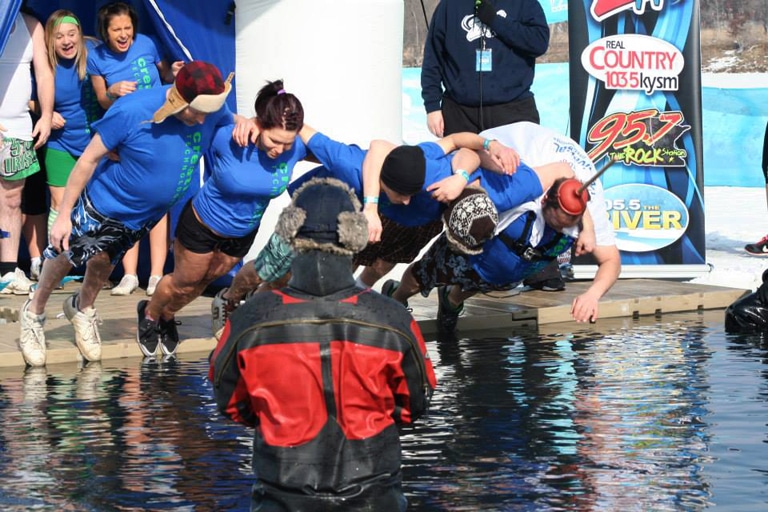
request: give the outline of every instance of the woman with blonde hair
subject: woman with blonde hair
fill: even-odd
[[[54,75],[55,95],[51,134],[46,145],[44,160],[51,201],[48,222],[49,229],[55,219],[68,177],[78,158],[83,152],[91,137],[90,124],[98,118],[99,108],[86,70],[89,45],[92,49],[95,45],[95,40],[88,40],[83,35],[80,21],[74,13],[68,10],[60,9],[51,14],[45,25],[44,36],[48,60]],[[33,99],[33,110],[38,110],[37,102]]]

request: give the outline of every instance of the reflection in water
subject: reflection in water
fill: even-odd
[[[145,363],[134,361],[134,367],[103,369],[100,363],[90,363],[73,375],[69,367],[64,375],[42,369],[28,369],[21,379],[8,378],[1,380],[3,403],[0,412],[0,432],[3,448],[0,470],[1,487],[0,510],[21,510],[247,510],[247,489],[250,484],[249,446],[243,443],[244,430],[219,421],[204,376],[204,361],[189,363]]]
[[[563,332],[516,331],[482,339],[441,340],[428,344],[440,379],[429,416],[404,432],[404,485],[412,511],[534,510],[702,510],[717,505],[739,510],[765,510],[768,490],[768,347],[760,338],[724,336],[721,317],[691,314],[591,326],[565,325]],[[74,367],[20,370],[0,380],[0,510],[116,510],[245,510],[249,509],[251,432],[220,417],[210,397],[206,358],[147,364],[134,360]]]

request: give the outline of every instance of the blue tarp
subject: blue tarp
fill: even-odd
[[[0,0],[0,55],[3,52],[9,36],[13,22],[16,18],[17,14],[22,3],[22,0]]]

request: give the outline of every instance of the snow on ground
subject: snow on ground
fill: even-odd
[[[761,188],[717,187],[706,187],[704,196],[705,204],[706,255],[707,262],[711,267],[711,272],[690,282],[755,290],[760,285],[763,271],[768,268],[768,257],[752,256],[743,250],[744,244],[756,242],[768,233],[768,212],[765,189]]]

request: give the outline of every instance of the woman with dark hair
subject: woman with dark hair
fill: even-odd
[[[231,270],[248,252],[257,234],[262,217],[271,200],[286,191],[295,163],[308,157],[306,147],[297,136],[304,124],[304,110],[297,97],[285,91],[281,80],[267,83],[259,92],[255,102],[256,124],[260,134],[255,143],[242,148],[232,141],[233,126],[223,126],[216,133],[210,154],[212,174],[194,198],[187,203],[178,222],[174,244],[174,271],[163,277],[150,301],[139,301],[137,342],[145,356],[153,356],[160,350],[168,357],[175,353],[179,340],[173,315],[202,293],[208,285]]]
[[[137,90],[160,86],[164,83],[172,83],[175,75],[184,63],[177,61],[171,66],[162,58],[157,45],[151,38],[138,32],[138,15],[131,5],[123,2],[113,2],[103,6],[97,13],[97,26],[100,37],[104,43],[88,54],[88,70],[99,104],[106,110],[118,99]],[[165,216],[152,230],[149,235],[151,268],[147,294],[151,295],[163,272],[168,251],[168,216]],[[123,257],[124,276],[121,281],[112,291],[112,295],[129,295],[139,286],[138,273],[139,245],[135,244]]]
[[[131,5],[122,2],[113,2],[102,7],[97,14],[97,25],[99,36],[104,43],[88,55],[88,71],[99,102],[104,109],[108,109],[117,99],[136,90],[159,86],[165,83],[172,83],[175,73],[181,66],[182,62],[176,62],[171,66],[162,58],[154,40],[145,35],[138,33],[138,15]]]

